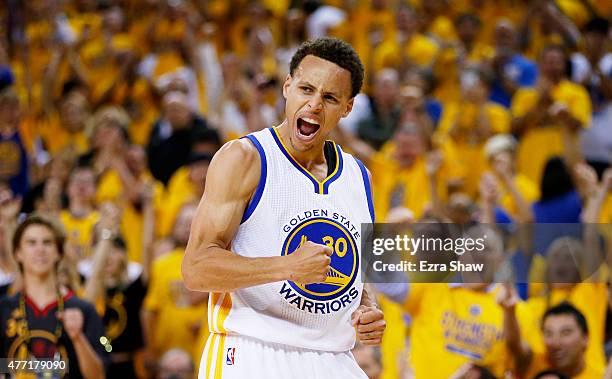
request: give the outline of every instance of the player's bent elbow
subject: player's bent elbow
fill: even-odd
[[[205,270],[201,270],[198,265],[193,262],[186,256],[182,263],[181,271],[182,273],[184,285],[188,290],[193,291],[201,291],[203,292],[208,291],[208,281],[207,274]]]

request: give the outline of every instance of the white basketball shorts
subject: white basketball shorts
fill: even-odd
[[[242,336],[211,333],[202,356],[199,372],[198,379],[322,379],[334,377],[346,379],[368,379],[357,363],[350,351],[338,353],[309,350],[280,344],[270,343],[247,337]]]

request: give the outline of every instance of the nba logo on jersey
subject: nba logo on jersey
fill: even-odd
[[[227,349],[226,360],[226,365],[234,365],[235,352],[235,348],[229,348]]]

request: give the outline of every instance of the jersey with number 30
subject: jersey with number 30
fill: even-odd
[[[355,330],[350,324],[351,315],[359,305],[363,288],[360,269],[361,224],[373,222],[374,218],[369,178],[364,165],[332,142],[336,164],[333,170],[325,180],[319,181],[298,163],[290,154],[276,128],[270,128],[246,136],[258,150],[261,162],[261,177],[257,188],[246,210],[236,235],[231,244],[231,250],[238,255],[252,258],[282,256],[293,254],[306,241],[327,245],[332,249],[331,268],[323,282],[306,285],[287,280],[242,289],[229,293],[213,293],[209,299],[209,325],[212,332],[242,335],[269,342],[323,351],[346,351],[352,348],[355,340]]]

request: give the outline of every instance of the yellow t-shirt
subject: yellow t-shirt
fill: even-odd
[[[523,377],[528,378],[533,378],[539,373],[543,371],[551,369],[550,365],[547,362],[547,358],[545,354],[535,354],[526,375]],[[599,379],[603,378],[604,373],[604,369],[595,368],[586,363],[584,369],[577,375],[572,377],[572,379]]]
[[[443,283],[412,283],[410,287],[410,292],[404,306],[412,317],[410,358],[416,379],[447,379],[465,363],[472,362],[485,367],[492,371],[496,377],[503,377],[505,371],[513,366],[512,358],[507,349],[503,334],[503,311],[496,301],[495,287],[489,291],[476,291]],[[520,302],[517,306],[517,316],[522,324],[524,318],[528,320],[529,313],[523,311],[524,304]]]
[[[38,119],[36,123],[37,125],[38,132],[49,152],[53,155],[65,149],[69,149],[73,150],[78,154],[83,154],[89,151],[89,141],[84,130],[74,133],[67,130],[63,127],[59,114],[55,113],[45,118]]]
[[[206,333],[200,333],[200,337],[194,334],[191,327],[201,322],[201,327],[208,331],[207,318],[207,303],[203,302],[194,306],[190,302],[190,293],[185,287],[182,279],[181,264],[184,253],[183,249],[179,248],[155,260],[152,265],[150,283],[147,295],[144,301],[144,309],[157,313],[157,320],[152,335],[152,343],[156,352],[160,354],[175,347],[180,348],[190,353],[195,362],[199,362],[201,355],[199,348],[201,341],[197,338],[207,338]]]
[[[583,5],[581,1],[569,0],[556,0],[555,3],[559,8],[578,28],[582,28],[589,20],[591,16],[588,9]]]
[[[527,326],[527,333],[533,337],[530,342],[531,349],[537,354],[545,354],[545,347],[540,325],[542,317],[547,309],[564,301],[568,301],[578,309],[585,316],[589,330],[589,342],[585,356],[587,365],[597,370],[605,368],[605,359],[603,351],[607,302],[607,289],[605,283],[579,283],[572,288],[560,289],[553,289],[548,297],[544,296],[534,296],[527,301],[527,305],[533,318],[531,324]]]
[[[564,148],[561,126],[557,125],[534,125],[520,138],[517,154],[517,170],[524,174],[535,183],[540,183],[543,169],[547,160],[554,156],[562,155]],[[553,101],[565,104],[568,108],[571,116],[579,120],[584,128],[590,127],[591,117],[591,103],[588,93],[582,86],[563,79],[550,91]],[[520,88],[513,97],[511,107],[511,113],[513,117],[522,117],[538,104],[539,98],[537,90],[533,88]]]
[[[515,175],[513,179],[514,184],[520,194],[527,203],[530,204],[538,200],[540,196],[540,192],[538,186],[532,181],[524,175],[519,173],[520,174]],[[502,208],[512,216],[516,216],[518,211],[517,207],[509,191],[505,186],[500,184],[499,188],[500,196],[500,204]]]
[[[384,314],[386,325],[384,337],[381,344],[382,362],[383,371],[381,375],[381,379],[396,379],[400,377],[398,363],[400,356],[404,351],[406,347],[406,342],[407,328],[403,316],[404,312],[402,306],[387,299],[383,295],[379,299],[379,304]]]
[[[59,217],[66,231],[66,242],[72,245],[77,251],[78,257],[83,258],[88,257],[91,253],[92,242],[93,240],[94,227],[100,219],[100,215],[97,211],[93,211],[84,217],[74,217],[67,209],[60,212]]]
[[[460,75],[459,52],[455,47],[449,46],[440,51],[435,61],[433,69],[437,84],[434,91],[434,96],[445,105],[449,103],[455,102],[462,98],[460,80]],[[461,58],[465,60],[462,64],[479,64],[477,65],[487,64],[493,57],[495,52],[493,48],[489,45],[478,42],[476,42],[466,57]]]
[[[603,204],[600,215],[599,220],[600,223],[612,223],[612,194],[609,194]]]
[[[487,164],[484,149],[485,139],[474,134],[479,125],[479,112],[476,105],[469,103],[454,102],[445,105],[437,133],[443,143],[451,144],[456,152],[456,156],[463,167],[470,167],[466,172],[465,191],[474,198],[478,192],[478,186],[482,173],[487,169]],[[492,134],[506,133],[510,132],[510,116],[508,111],[501,105],[489,102],[484,105],[484,112],[490,124]],[[454,127],[458,137],[450,138],[449,133]]]
[[[406,58],[415,65],[422,68],[430,66],[439,50],[438,44],[432,39],[421,34],[415,34],[407,41],[402,45],[398,44],[397,38],[390,38],[379,45],[374,51],[373,60],[374,72],[386,67],[399,68]]]
[[[416,158],[415,162],[409,167],[401,168],[393,157],[395,147],[392,141],[384,145],[382,149],[373,156],[369,163],[372,177],[375,211],[380,220],[385,220],[388,212],[393,206],[402,206],[408,208],[413,212],[416,219],[420,218],[431,200],[428,177],[427,175],[425,158],[421,156]],[[458,162],[456,155],[450,146],[442,145],[443,162],[437,174],[438,194],[442,200],[447,198],[448,183],[453,180],[461,180],[464,176],[463,169]]]
[[[366,70],[368,61],[373,47],[370,40],[371,33],[377,31],[383,33],[383,40],[382,44],[395,39],[396,22],[394,12],[390,9],[373,9],[370,2],[363,2],[357,6],[350,15],[350,20],[346,26],[346,31],[355,50],[362,59]],[[352,27],[359,24],[358,28]],[[380,68],[380,65],[375,67]]]
[[[195,187],[188,176],[190,171],[188,165],[180,168],[173,174],[168,183],[162,213],[163,215],[159,221],[159,230],[162,236],[170,235],[179,212],[181,208],[185,203],[193,201],[198,201],[199,197],[197,196]]]
[[[479,42],[493,45],[494,41],[495,27],[502,18],[509,19],[515,25],[519,25],[523,19],[527,7],[512,0],[483,1],[476,7],[472,5],[471,1],[461,1],[453,2],[453,10],[456,16],[465,13],[472,13],[478,15],[482,24],[477,38]]]
[[[451,42],[457,40],[457,36],[454,25],[450,18],[444,15],[439,15],[432,21],[428,28],[427,32],[432,35],[436,38],[445,42]]]
[[[128,259],[135,262],[142,263],[143,239],[143,213],[137,210],[134,206],[125,196],[123,192],[123,185],[117,172],[113,170],[109,170],[101,176],[96,194],[96,201],[98,204],[108,201],[113,202],[119,206],[122,211],[120,231],[126,243],[128,255]],[[155,180],[154,189],[153,202],[156,215],[156,234],[159,235],[163,203],[163,185]],[[151,174],[145,173],[143,180],[153,180]]]

